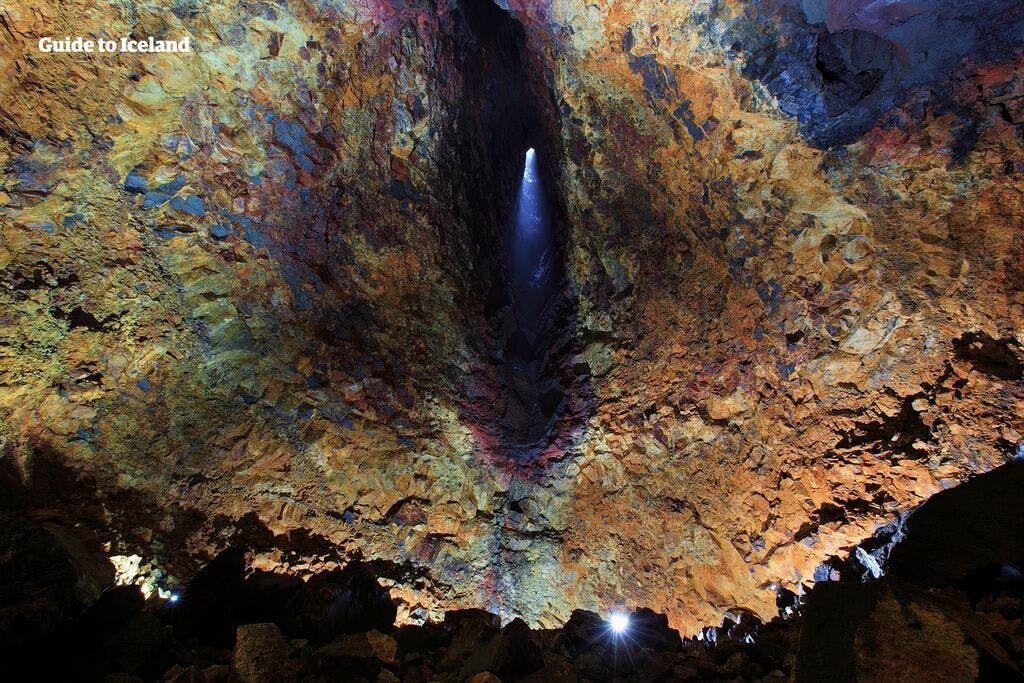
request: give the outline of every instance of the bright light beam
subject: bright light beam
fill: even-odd
[[[609,616],[608,621],[611,631],[617,635],[621,635],[625,633],[629,626],[629,616],[621,613],[614,613]]]
[[[558,285],[552,273],[552,265],[556,247],[551,224],[551,212],[541,177],[538,152],[532,147],[526,151],[517,197],[511,219],[510,264],[511,288],[515,305],[515,315],[527,325],[534,324],[544,309],[545,303],[552,298]]]

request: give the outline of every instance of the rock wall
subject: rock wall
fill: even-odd
[[[395,563],[394,575],[407,577],[434,566],[442,583],[423,599],[476,603],[482,594],[467,564],[484,565],[478,540],[490,520],[472,520],[496,490],[490,474],[475,467],[472,436],[457,414],[490,294],[503,265],[493,248],[511,208],[522,157],[486,155],[488,149],[525,150],[525,136],[538,124],[524,115],[533,85],[500,78],[524,70],[507,31],[458,6],[329,3],[139,3],[130,5],[39,2],[5,12],[4,109],[3,394],[6,463],[40,493],[42,507],[68,506],[68,518],[101,526],[126,554],[137,551],[184,577],[236,536],[263,550],[303,548],[300,566],[361,554]],[[99,56],[37,53],[37,37],[62,34],[191,36],[191,54]],[[258,561],[287,570],[291,563],[274,552]],[[305,546],[284,538],[293,531],[314,536]]]
[[[845,28],[795,16],[792,10],[759,3],[555,2],[549,7],[521,6],[541,36],[559,47],[552,63],[562,119],[562,188],[571,217],[570,271],[584,326],[585,360],[599,400],[577,449],[571,495],[561,499],[568,522],[562,544],[563,566],[573,571],[569,595],[592,610],[617,602],[653,605],[685,633],[737,609],[774,614],[774,587],[795,589],[813,580],[816,565],[936,492],[1012,458],[1021,444],[1021,292],[1015,276],[1021,243],[1021,13],[1007,4],[984,52],[959,44],[958,66],[945,73],[949,55],[922,55],[921,35],[906,44],[884,42],[852,51],[858,59],[894,51],[892,71],[869,92],[848,94],[847,113],[794,110],[792,93],[837,86],[820,56]],[[817,36],[817,46],[789,44],[797,30]],[[972,18],[973,34],[999,13],[992,9]],[[949,12],[916,7],[938,22]],[[830,96],[820,92],[806,98],[815,107]]]
[[[483,607],[545,627],[563,623],[574,609],[649,606],[685,634],[744,610],[771,617],[778,588],[801,591],[820,564],[941,490],[1014,458],[1022,444],[1022,191],[1024,187],[1024,20],[1014,2],[976,3],[954,17],[949,1],[891,4],[636,0],[504,0],[500,4],[392,0],[95,4],[33,0],[0,14],[8,39],[0,54],[0,160],[4,165],[0,372],[5,462],[40,503],[99,530],[116,553],[144,555],[183,579],[229,543],[249,545],[254,566],[305,575],[363,557],[390,581],[401,621],[436,616],[445,608]],[[507,309],[502,235],[526,146],[537,146],[557,191],[565,278],[547,365],[565,391],[543,444],[508,443],[500,320]],[[42,55],[33,49],[39,35],[191,35],[191,55]],[[973,31],[933,54],[922,47],[965,21]]]

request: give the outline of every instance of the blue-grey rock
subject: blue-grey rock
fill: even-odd
[[[156,191],[149,191],[145,197],[142,206],[143,209],[150,209],[158,207],[170,201],[171,197],[170,195]]]
[[[128,193],[145,194],[148,190],[148,182],[146,178],[138,174],[133,170],[127,176],[124,183],[124,188]]]
[[[172,209],[190,214],[196,216],[201,216],[205,215],[205,204],[203,199],[195,195],[190,195],[183,197],[178,195],[172,199],[170,205]]]
[[[268,244],[266,239],[255,227],[251,222],[243,223],[244,230],[243,237],[249,244],[256,248],[264,248]]]
[[[276,120],[274,124],[275,140],[292,152],[299,167],[306,171],[313,171],[313,164],[309,157],[313,150],[313,146],[309,140],[307,132],[303,126],[297,122],[285,120]]]
[[[178,175],[171,181],[157,187],[157,191],[170,195],[175,195],[184,187],[186,180],[185,175]]]
[[[304,127],[297,122],[285,120],[277,120],[274,124],[275,137],[278,143],[286,147],[296,155],[306,155],[311,151],[308,141],[307,133]]]
[[[925,0],[913,3],[876,3],[892,10],[891,14],[880,10],[868,11],[872,0],[849,0],[843,13],[832,15],[825,0],[786,2],[778,18],[740,16],[726,30],[723,42],[744,57],[743,75],[761,81],[778,100],[781,109],[801,122],[801,130],[816,147],[831,147],[850,143],[867,131],[912,89],[927,86],[943,99],[950,74],[964,61],[1003,62],[1018,51],[1024,31],[1024,15],[1019,10],[1021,0]],[[960,158],[975,145],[977,122],[967,121],[953,148],[954,159]]]

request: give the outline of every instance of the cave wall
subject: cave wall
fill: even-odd
[[[5,465],[45,508],[97,528],[116,553],[138,553],[183,578],[230,542],[252,547],[256,566],[304,575],[359,556],[377,562],[408,620],[477,605],[550,627],[578,608],[649,606],[687,634],[740,609],[771,617],[778,586],[800,591],[821,564],[936,492],[1013,458],[1021,442],[1021,196],[1024,173],[1020,16],[1011,3],[994,3],[976,24],[991,27],[928,62],[919,41],[949,27],[949,2],[864,16],[862,3],[669,2],[665,0],[501,0],[502,11],[454,1],[63,3],[33,0],[7,11],[0,63],[0,157],[3,179],[0,399]],[[503,261],[498,255],[526,145],[538,140],[557,198],[565,273],[550,363],[567,394],[548,439],[523,460],[503,442],[500,364]],[[102,33],[193,37],[190,55],[42,56],[31,49],[39,35]],[[529,80],[509,85],[488,78],[496,73]]]
[[[775,613],[774,589],[810,583],[820,562],[941,490],[1015,457],[1021,440],[1021,293],[1017,277],[1021,240],[1021,16],[1009,3],[952,22],[948,6],[912,10],[929,28],[881,31],[888,39],[853,51],[858,60],[893,54],[891,67],[868,92],[837,84],[819,55],[854,23],[867,21],[861,3],[815,3],[844,21],[829,23],[773,3],[555,2],[548,4],[508,2],[533,28],[537,44],[549,46],[563,134],[562,191],[571,216],[570,275],[583,326],[580,335],[598,406],[575,451],[573,492],[559,499],[564,511],[563,565],[574,572],[573,598],[596,609],[621,601],[652,604],[685,633],[743,608],[767,617]],[[927,56],[921,44],[957,23],[970,23],[971,35]],[[821,46],[792,46],[796,34],[817,36]]]
[[[494,75],[525,71],[510,61],[509,29],[467,14],[458,3],[81,3],[25,2],[4,17],[11,35],[3,56],[4,276],[3,386],[5,466],[37,493],[40,508],[64,508],[68,525],[80,519],[99,528],[117,553],[139,553],[183,579],[230,542],[264,551],[257,561],[285,571],[358,555],[380,560],[409,587],[425,566],[438,568],[439,587],[410,604],[475,603],[487,598],[468,566],[486,564],[486,519],[473,521],[501,485],[476,465],[471,432],[458,421],[474,349],[503,266],[496,254],[521,170],[520,154],[488,155],[493,144],[525,151],[527,139],[539,135],[528,83],[504,87]],[[39,35],[62,34],[190,36],[197,49],[188,55],[43,55],[33,49]]]

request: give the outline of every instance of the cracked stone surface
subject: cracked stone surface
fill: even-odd
[[[544,629],[563,625],[574,610],[649,607],[686,635],[745,611],[770,619],[779,589],[803,592],[818,567],[940,491],[1019,456],[1024,440],[1024,198],[1024,17],[1017,2],[915,3],[616,0],[504,0],[497,5],[450,0],[329,0],[96,3],[28,0],[0,10],[0,283],[0,427],[5,475],[18,480],[40,516],[87,528],[119,555],[140,555],[183,582],[228,545],[245,545],[256,568],[308,577],[358,559],[372,563],[399,604],[399,622],[441,617],[445,609],[484,608]],[[556,207],[562,273],[544,325],[523,346],[508,318],[504,236],[527,146],[537,147]],[[40,35],[191,36],[191,54],[40,55]],[[522,444],[522,415],[548,419],[541,437]],[[529,373],[509,361],[509,350],[535,353]],[[956,37],[927,54],[937,35]]]

